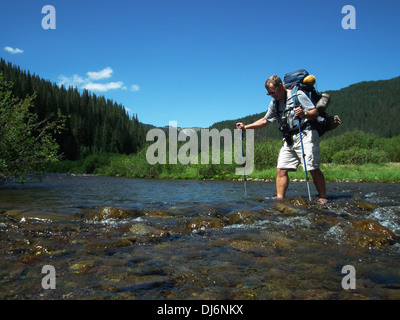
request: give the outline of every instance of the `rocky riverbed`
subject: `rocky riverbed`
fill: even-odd
[[[340,299],[400,299],[400,242],[400,185],[339,184],[329,185],[330,199],[326,207],[310,201],[292,184],[292,194],[284,201],[267,200],[264,194],[275,187],[264,182],[248,183],[248,195],[244,198],[241,184],[237,182],[185,181],[150,181],[151,186],[145,186],[146,180],[140,180],[94,177],[80,178],[54,175],[41,182],[34,182],[21,186],[14,184],[3,185],[1,189],[0,218],[0,299]],[[344,289],[341,282],[345,276],[342,267],[352,265],[356,271],[356,289]],[[56,289],[44,289],[43,284],[46,274],[41,271],[46,264],[54,267]],[[151,195],[142,192],[145,187],[154,190]]]

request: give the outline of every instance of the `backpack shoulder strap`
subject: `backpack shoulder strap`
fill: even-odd
[[[291,91],[293,104],[293,107],[301,106],[301,104],[298,98],[298,87],[296,84],[292,89]]]

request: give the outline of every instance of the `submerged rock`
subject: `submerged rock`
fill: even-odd
[[[340,216],[336,214],[332,213],[320,212],[316,212],[318,213],[313,213],[309,215],[309,219],[312,224],[321,228],[329,228],[333,227],[338,224],[340,220]]]
[[[256,212],[248,210],[237,210],[232,213],[227,215],[226,219],[229,224],[251,224],[255,222],[260,219],[260,215]]]
[[[69,270],[74,273],[82,273],[87,272],[93,268],[94,268],[95,264],[94,261],[90,260],[91,261],[82,261],[72,264],[69,266]]]
[[[263,244],[261,241],[253,241],[245,239],[234,239],[230,242],[229,246],[237,250],[244,252],[265,251],[265,247],[264,249]]]
[[[380,247],[385,247],[394,244],[397,239],[396,235],[388,229],[377,222],[372,220],[357,220],[352,222],[348,221],[344,221],[339,223],[336,227],[340,229],[341,238],[347,243],[355,246],[367,248]]]
[[[1,214],[7,215],[12,217],[20,215],[22,212],[22,210],[9,210],[4,212]]]
[[[297,212],[297,209],[293,208],[293,207],[283,203],[277,203],[273,208],[281,213],[288,214],[292,214]]]
[[[165,219],[174,218],[174,215],[169,212],[161,210],[153,210],[145,213],[146,218],[161,218]]]
[[[308,204],[306,200],[304,198],[300,197],[296,197],[294,198],[289,198],[281,200],[273,206],[272,205],[272,209],[279,211],[280,213],[289,214],[293,214],[300,210],[304,210],[308,208]]]
[[[284,250],[292,248],[296,246],[297,242],[294,240],[288,237],[285,233],[279,232],[264,231],[260,233],[260,239],[265,243],[269,243],[274,248]]]
[[[352,224],[355,229],[360,230],[366,231],[377,235],[383,236],[389,239],[396,240],[397,240],[397,236],[390,230],[374,220],[360,220],[353,222],[353,224]]]
[[[89,218],[94,219],[104,220],[105,219],[121,219],[126,218],[130,216],[135,216],[135,214],[129,211],[122,209],[116,208],[109,206],[105,206],[107,207],[100,208],[99,210],[90,212],[89,214]]]
[[[170,232],[163,230],[157,229],[153,227],[147,225],[143,223],[137,223],[129,227],[128,233],[132,235],[141,236],[145,236],[151,238],[168,236]]]
[[[188,224],[188,228],[192,230],[196,230],[201,229],[201,230],[208,229],[219,229],[223,228],[223,224],[222,223],[219,219],[215,218],[209,218],[205,217],[203,218],[198,218],[192,221]]]
[[[352,198],[349,204],[352,210],[353,209],[360,210],[364,212],[367,211],[367,212],[371,212],[378,208],[379,206],[373,203],[369,202],[365,200],[360,197],[356,197]],[[350,211],[352,212],[349,213],[356,213],[351,210]]]
[[[294,197],[296,198],[290,199],[289,198],[288,203],[297,208],[304,209],[306,209],[308,206],[307,202],[304,198],[300,197]]]

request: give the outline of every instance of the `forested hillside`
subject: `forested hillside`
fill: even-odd
[[[67,118],[67,122],[65,131],[56,137],[60,147],[60,151],[66,159],[72,160],[85,157],[91,154],[108,152],[126,154],[136,153],[145,143],[145,125],[139,122],[137,116],[130,118],[124,106],[102,96],[97,96],[85,90],[81,93],[75,88],[65,88],[35,75],[31,75],[29,71],[23,71],[18,67],[0,59],[0,71],[4,76],[6,80],[14,83],[13,92],[16,96],[23,99],[28,95],[37,94],[34,103],[35,113],[39,116],[39,120],[44,120],[52,114],[57,115],[59,109]]]
[[[93,154],[104,153],[111,153],[130,154],[137,153],[145,144],[147,130],[153,127],[139,122],[137,115],[131,118],[123,106],[103,96],[98,96],[85,90],[81,92],[74,88],[65,88],[19,68],[0,59],[0,71],[6,80],[14,83],[13,89],[16,96],[23,99],[28,95],[36,95],[34,102],[34,111],[39,117],[39,121],[46,119],[52,114],[57,115],[58,111],[67,117],[66,130],[55,138],[60,146],[60,151],[65,159],[73,160],[81,159]],[[331,115],[339,115],[343,123],[338,128],[325,134],[323,138],[337,136],[349,131],[358,130],[381,137],[388,138],[400,135],[400,126],[397,122],[400,116],[400,76],[389,80],[361,82],[336,91],[327,91],[331,96],[331,101],[327,111]],[[247,124],[252,122],[264,116],[266,111],[260,107],[260,113],[252,115],[243,114],[243,118],[223,121],[215,123],[210,127],[220,130],[228,128],[234,130],[236,121],[242,121]],[[282,138],[275,123],[255,132],[255,140],[260,141],[270,138]]]
[[[400,135],[400,125],[396,122],[400,117],[400,76],[389,80],[361,82],[336,91],[327,91],[331,97],[330,103],[327,112],[331,115],[339,115],[343,123],[336,129],[325,134],[323,138],[341,135],[345,132],[357,129],[364,132],[373,134],[377,136],[389,138],[395,136]],[[261,109],[259,114],[247,115],[240,119],[228,120],[215,123],[212,127],[220,130],[224,128],[235,128],[236,121],[241,121],[247,124],[252,122],[264,116],[266,111]],[[262,129],[255,131],[255,138],[257,142],[268,138],[277,138],[281,136],[274,123]]]
[[[352,130],[357,129],[367,133],[371,133],[381,137],[391,138],[400,134],[400,125],[396,122],[400,117],[400,76],[389,80],[371,81],[358,83],[337,91],[327,91],[331,96],[331,102],[328,109],[331,114],[339,114],[342,120],[342,124],[337,130],[331,131],[336,135]]]

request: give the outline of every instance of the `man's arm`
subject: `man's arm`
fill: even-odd
[[[295,117],[306,118],[304,119],[313,120],[317,118],[318,118],[319,114],[317,110],[311,101],[304,92],[300,91],[298,91],[298,99],[301,106],[294,109],[295,115]]]
[[[319,114],[316,108],[309,110],[305,111],[303,108],[299,107],[298,107],[294,109],[295,115],[295,117],[306,118],[304,119],[313,120],[317,118],[318,118]]]
[[[263,118],[260,119],[250,124],[246,125],[245,125],[241,122],[236,123],[237,130],[238,129],[257,129],[261,128],[265,126],[269,123],[267,119],[263,117]]]

